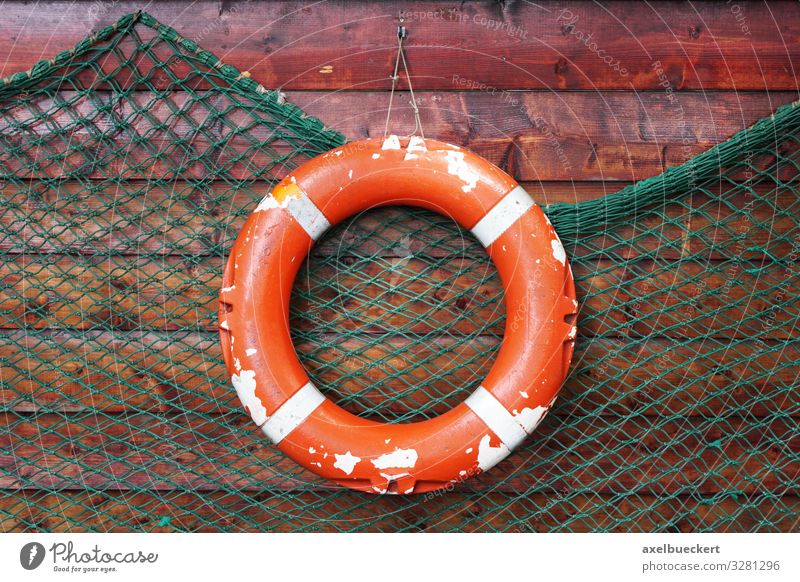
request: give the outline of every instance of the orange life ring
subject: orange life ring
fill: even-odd
[[[392,137],[352,142],[315,158],[285,177],[260,203],[241,229],[226,265],[220,298],[219,325],[225,362],[240,399],[255,422],[280,450],[314,473],[344,486],[367,492],[423,493],[441,488],[493,467],[530,434],[548,411],[566,375],[573,350],[577,306],[574,284],[563,246],[543,212],[511,177],[478,155],[439,141]],[[504,338],[496,360],[481,386],[460,405],[437,417],[410,424],[382,424],[349,413],[324,396],[309,379],[294,350],[288,324],[289,299],[296,272],[316,240],[331,226],[358,212],[381,205],[412,205],[447,214],[473,233],[487,249],[498,270],[505,289],[507,319]]]

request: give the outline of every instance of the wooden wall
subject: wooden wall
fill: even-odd
[[[381,3],[377,2],[152,2],[88,2],[5,3],[0,29],[0,75],[10,75],[73,45],[90,32],[115,21],[121,15],[142,8],[270,88],[283,88],[288,98],[352,140],[382,133],[396,48],[395,28],[400,8],[409,32],[407,53],[427,135],[467,146],[491,159],[525,183],[547,182],[549,187],[530,186],[534,192],[545,191],[554,198],[579,199],[591,193],[616,190],[625,183],[660,173],[665,166],[680,163],[797,98],[797,58],[800,53],[800,8],[790,2],[724,4],[714,2],[596,3],[446,2]],[[400,134],[414,129],[407,96],[401,94],[392,126]],[[565,190],[556,183],[577,181]]]
[[[426,135],[469,147],[512,173],[540,202],[577,201],[608,193],[689,159],[798,97],[800,57],[800,6],[793,2],[539,2],[365,2],[356,1],[300,2],[212,1],[143,3],[96,0],[92,2],[4,2],[0,19],[0,74],[7,76],[67,48],[126,13],[143,9],[270,88],[282,88],[290,100],[352,139],[382,135],[395,52],[398,9],[403,11],[408,32],[407,55]],[[394,132],[407,134],[414,126],[406,92],[395,101]],[[34,492],[42,501],[47,508],[47,494]],[[698,510],[696,526],[703,523],[702,511]],[[62,502],[51,499],[56,513]],[[92,503],[114,504],[106,498]]]

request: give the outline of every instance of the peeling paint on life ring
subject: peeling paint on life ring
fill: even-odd
[[[301,165],[262,199],[245,224],[232,249],[222,279],[218,325],[226,365],[232,384],[249,415],[280,451],[310,471],[340,485],[368,493],[418,494],[445,489],[448,485],[491,469],[534,432],[551,406],[568,370],[575,338],[577,309],[574,282],[564,248],[540,207],[515,180],[476,154],[433,140],[390,136],[348,144]],[[352,415],[330,400],[311,382],[292,345],[285,302],[275,302],[275,297],[290,297],[295,277],[306,254],[327,229],[356,213],[397,200],[398,193],[422,208],[446,213],[472,233],[489,252],[506,286],[507,312],[521,315],[525,322],[510,329],[503,341],[505,356],[497,360],[479,388],[467,400],[441,416],[410,424],[384,424]]]

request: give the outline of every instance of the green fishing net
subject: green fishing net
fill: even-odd
[[[63,54],[0,82],[0,408],[0,531],[796,531],[800,497],[800,393],[798,389],[798,215],[798,145],[800,110],[793,104],[681,166],[593,201],[545,206],[571,258],[581,306],[578,339],[571,374],[553,411],[524,445],[492,471],[433,495],[375,496],[340,489],[306,472],[272,447],[244,413],[224,371],[216,328],[216,312],[223,261],[245,217],[280,178],[311,157],[343,143],[343,137],[145,13],[126,16]],[[479,243],[445,217],[407,207],[367,211],[332,230],[315,247],[296,281],[291,309],[293,337],[301,360],[322,392],[352,412],[382,421],[407,422],[431,417],[452,407],[479,385],[502,340],[505,317],[498,275]]]

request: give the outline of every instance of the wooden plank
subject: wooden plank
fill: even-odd
[[[605,416],[572,418],[548,417],[525,446],[492,470],[460,485],[465,490],[530,492],[581,487],[597,492],[637,492],[663,495],[689,492],[707,494],[735,491],[741,494],[800,494],[800,464],[795,462],[800,451],[800,439],[796,420],[775,415],[757,422],[740,418],[666,418],[636,417],[623,421]],[[244,414],[213,420],[187,414],[174,417],[145,414],[117,416],[91,414],[62,416],[53,414],[25,415],[4,412],[0,417],[0,487],[8,489],[29,488],[89,488],[123,490],[138,488],[169,490],[178,488],[207,489],[226,487],[289,490],[330,487],[272,448]]]
[[[703,194],[689,196],[677,202],[654,208],[638,210],[633,213],[636,218],[619,225],[604,225],[595,238],[583,233],[561,232],[560,236],[566,243],[569,256],[576,258],[615,256],[630,260],[639,257],[656,257],[660,259],[685,259],[690,256],[698,260],[732,259],[739,262],[750,260],[762,261],[770,255],[791,261],[797,258],[793,240],[798,227],[797,213],[800,209],[800,197],[789,188],[763,184],[755,188],[753,193],[741,193],[737,188],[711,187],[711,196]]]
[[[14,331],[0,333],[1,408],[25,411],[48,410],[76,411],[87,410],[109,413],[139,410],[152,412],[178,410],[218,414],[240,409],[223,364],[218,335],[214,333],[111,332],[93,331],[80,332],[47,330],[33,333]]]
[[[607,415],[702,416],[716,417],[734,414],[755,417],[769,416],[777,410],[785,411],[789,416],[800,416],[800,396],[792,387],[798,382],[798,371],[794,363],[800,355],[800,346],[795,342],[709,339],[691,342],[662,339],[635,340],[596,338],[584,338],[577,342],[572,364],[572,372],[565,383],[560,403],[553,412],[559,415]]]
[[[7,331],[0,333],[0,409],[19,412],[92,411],[103,413],[161,412],[219,414],[242,411],[223,364],[216,333],[166,334],[158,332],[39,332]],[[625,339],[583,338],[577,343],[570,375],[552,415],[631,415],[716,416],[734,413],[759,418],[780,411],[791,417],[800,417],[800,393],[789,388],[797,382],[796,362],[800,357],[800,348],[795,343],[725,340],[710,340],[689,343],[658,339],[632,341]],[[345,340],[299,341],[296,348],[318,385],[340,403],[348,396],[347,408],[356,414],[378,405],[387,414],[407,415],[413,409],[439,415],[463,399],[465,389],[475,386],[485,374],[500,340],[491,336],[457,340],[452,337],[429,337],[423,342],[397,337],[380,338],[357,336]],[[387,395],[395,396],[399,400],[387,408]],[[446,398],[434,404],[433,397]]]
[[[544,486],[571,489],[582,486],[596,492],[614,492],[633,491],[658,494],[687,493],[713,494],[724,491],[789,493],[798,491],[800,468],[796,461],[800,446],[800,438],[795,420],[782,421],[776,416],[756,422],[731,416],[720,418],[632,417],[624,422],[605,416],[576,420],[554,417],[540,425],[540,434],[529,441],[521,451],[494,468],[492,472],[477,476],[474,483],[465,483],[469,488],[485,486],[519,492],[535,490]]]
[[[233,532],[256,531],[284,532],[299,531],[398,531],[410,528],[415,521],[407,512],[391,514],[391,508],[399,503],[385,497],[329,492],[301,492],[290,497],[270,492],[207,492],[200,494],[194,492],[126,493],[102,492],[95,493],[68,491],[51,494],[23,491],[12,496],[0,493],[0,531],[12,532],[27,531],[116,531],[142,531],[157,532],[190,531],[206,532],[221,531]],[[421,497],[412,502],[407,501],[404,505],[419,504]]]
[[[775,101],[763,100],[763,94],[746,94],[743,101],[731,93],[682,94],[677,105],[662,93],[598,92],[510,92],[416,93],[422,123],[428,136],[467,147],[501,167],[520,181],[618,180],[635,181],[662,173],[667,167],[679,165],[774,112],[776,106],[797,100],[797,93],[780,93]],[[372,93],[362,94],[349,92],[324,95],[313,92],[288,93],[291,100],[352,140],[366,136],[383,134],[387,103],[385,95]],[[393,108],[392,126],[411,133],[415,122],[409,98],[401,94]],[[754,160],[756,167],[765,166],[765,159]],[[785,178],[793,175],[792,169],[784,169]]]
[[[662,146],[718,143],[796,99],[795,92],[753,93],[706,92],[681,94],[679,109],[660,92],[549,92],[517,91],[498,93],[480,92],[419,92],[415,93],[427,135],[476,150],[493,142],[510,144],[514,137],[544,135],[560,140],[583,140],[589,143],[654,143]],[[53,112],[48,126],[26,106],[27,100],[9,107],[0,121],[0,132],[23,131],[40,138],[50,135],[64,137],[64,129],[70,129],[71,142],[83,143],[100,134],[107,135],[106,145],[117,143],[122,147],[134,139],[145,140],[156,150],[179,149],[190,144],[200,151],[231,139],[230,144],[270,143],[279,154],[291,151],[286,143],[276,139],[268,116],[242,107],[242,101],[218,92],[188,92],[176,90],[167,95],[145,91],[121,95],[100,89],[89,95],[66,90],[57,92],[58,98],[37,97],[35,109]],[[342,132],[349,141],[383,134],[388,98],[385,92],[341,92],[287,91],[285,97],[308,113],[325,121],[327,126]],[[396,94],[392,120],[404,134],[414,130],[413,110],[406,92]],[[235,140],[234,131],[247,126],[247,139]],[[691,119],[691,128],[680,122]]]
[[[793,277],[794,263],[724,263],[692,261],[631,261],[622,266],[607,260],[574,263],[583,335],[669,337],[758,337],[789,340],[795,336],[800,310],[800,279]],[[0,265],[0,328],[147,329],[217,329],[216,313],[223,260],[215,258],[196,260],[167,257],[153,260],[124,257],[34,255]],[[503,289],[490,262],[464,257],[435,259],[412,257],[315,263],[297,278],[292,305],[296,330],[311,330],[326,326],[339,332],[372,333],[427,333],[445,329],[454,334],[475,333],[479,323],[483,333],[502,334]]]
[[[37,179],[62,177],[100,179],[104,178],[152,180],[157,179],[191,179],[200,180],[249,179],[276,180],[284,177],[292,166],[286,159],[289,155],[296,166],[325,149],[303,124],[295,108],[278,125],[277,116],[255,110],[251,101],[233,98],[215,91],[196,94],[179,91],[166,93],[134,92],[123,94],[100,91],[91,93],[64,91],[53,97],[37,97],[32,100],[20,99],[6,107],[0,127],[0,142],[4,147],[0,155],[0,167],[4,176]],[[45,118],[41,118],[44,111],[51,113]]]
[[[124,257],[38,255],[34,259],[0,264],[0,276],[6,283],[0,293],[0,327],[66,328],[89,329],[112,327],[116,329],[216,329],[218,300],[223,260],[215,258],[204,259],[203,264],[170,256],[155,260]],[[405,327],[413,333],[445,327],[455,332],[473,332],[476,321],[500,323],[502,289],[488,260],[484,261],[483,270],[478,270],[471,259],[446,259],[430,265],[428,261],[412,258],[370,261],[364,265],[353,263],[344,271],[340,265],[325,265],[315,269],[300,281],[297,288],[313,292],[317,299],[312,303],[298,295],[294,303],[295,313],[306,313],[296,321],[300,329],[312,329],[324,321],[330,324],[341,321],[342,329],[383,332]],[[342,300],[329,308],[321,308],[319,302],[338,298]]]
[[[163,186],[145,182],[130,182],[123,185],[108,185],[96,187],[73,181],[51,187],[43,183],[34,182],[24,188],[7,182],[0,184],[4,203],[2,209],[5,235],[0,242],[0,249],[9,253],[59,253],[148,255],[221,256],[231,246],[249,211],[270,189],[269,183],[239,188],[222,183],[203,185],[182,181]]]
[[[756,94],[711,93],[683,95],[677,107],[661,93],[514,92],[501,94],[473,93],[417,93],[427,136],[465,146],[504,169],[520,181],[620,180],[635,181],[662,173],[667,167],[679,165],[775,111],[776,106],[796,100],[796,93]],[[238,180],[253,175],[267,179],[284,177],[288,170],[280,160],[296,151],[286,140],[276,138],[274,124],[268,114],[258,113],[223,94],[175,92],[166,99],[160,94],[137,91],[122,98],[102,91],[95,94],[59,93],[58,100],[38,98],[34,107],[24,102],[7,110],[0,122],[0,137],[5,147],[0,153],[2,173],[21,179],[64,176],[100,179],[110,176],[131,179],[212,179],[214,170]],[[351,140],[383,135],[388,100],[385,93],[346,93],[289,92],[288,98]],[[414,130],[413,112],[401,93],[393,125],[398,132]],[[797,173],[792,167],[784,167],[781,175],[785,180]],[[26,140],[36,141],[38,147],[21,152]],[[767,165],[767,158],[754,157],[755,168]],[[40,111],[54,111],[52,119],[41,120]],[[295,165],[307,159],[302,144]]]
[[[32,257],[21,255],[19,260],[0,264],[0,278],[5,283],[0,291],[0,327],[66,328],[85,329],[129,329],[146,328],[165,329],[198,328],[215,329],[218,300],[223,260],[212,257],[197,261],[175,257],[137,259],[123,256],[80,255],[74,256],[40,255]]]
[[[503,88],[618,89],[658,89],[661,84],[673,89],[796,90],[793,65],[800,57],[797,40],[800,26],[796,5],[784,2],[744,3],[741,7],[742,20],[728,5],[705,3],[690,7],[673,1],[645,7],[617,1],[600,6],[589,2],[514,4],[415,2],[403,4],[409,35],[406,45],[410,69],[418,89],[455,89],[483,84]],[[301,2],[220,4],[204,0],[189,6],[178,2],[159,2],[146,7],[160,20],[242,70],[246,70],[266,86],[328,90],[355,89],[387,89],[396,48],[397,5],[336,1],[310,6]],[[33,7],[17,2],[6,4],[0,46],[4,75],[30,68],[34,62],[71,47],[91,32],[142,6],[126,0],[94,11],[70,2],[45,2]],[[760,66],[753,67],[754,54]]]
[[[426,136],[466,147],[494,160],[504,160],[510,147],[517,145],[516,155],[523,161],[528,153],[516,142],[525,137],[545,137],[552,150],[558,145],[569,154],[571,142],[600,145],[657,144],[661,147],[696,146],[719,143],[797,98],[797,92],[753,93],[708,92],[680,94],[679,104],[672,103],[662,92],[611,92],[607,91],[577,92],[555,90],[551,91],[440,92],[414,91]],[[344,134],[349,141],[383,135],[388,104],[386,92],[343,92],[287,91],[287,99],[308,113],[325,121],[326,125]],[[414,116],[408,92],[398,92],[393,101],[391,122],[399,135],[414,131]],[[539,158],[530,160],[531,169],[520,167],[527,175],[516,177],[523,180],[555,180],[547,175],[547,168],[538,168]],[[575,164],[568,180],[583,169],[584,164]],[[263,128],[254,128],[256,137],[267,136]],[[240,114],[230,120],[238,124]],[[559,151],[551,151],[551,156],[557,158]],[[185,131],[176,126],[176,132],[181,134]],[[625,179],[639,179],[630,174]],[[177,101],[186,102],[182,96]]]
[[[795,263],[705,262],[698,260],[675,262],[669,260],[651,261],[631,261],[620,267],[615,263],[598,260],[593,264],[573,263],[578,299],[580,303],[579,330],[582,335],[687,338],[729,338],[794,339],[800,319],[800,302],[795,300],[800,294],[800,280],[794,276]]]
[[[150,414],[116,416],[84,415],[21,417],[1,413],[0,422],[0,488],[95,488],[124,490],[136,487],[159,490],[169,490],[183,487],[205,489],[223,486],[292,489],[317,484],[320,480],[265,443],[260,432],[245,415],[234,415],[228,421],[162,417]]]
[[[493,531],[518,532],[599,531],[622,532],[794,532],[800,498],[791,496],[749,498],[744,501],[729,498],[706,498],[699,496],[610,495],[586,492],[542,493],[520,496],[491,493],[472,495],[451,492],[435,496],[398,497],[316,492],[301,493],[291,499],[272,494],[217,492],[131,493],[66,491],[57,493],[21,491],[0,493],[0,531],[5,533],[36,532],[68,533],[85,532],[188,532],[282,532],[303,531],[326,532],[349,531],[386,532],[470,532]]]
[[[110,413],[130,411],[168,411],[216,414],[241,410],[223,367],[216,334],[194,334],[175,338],[157,332],[114,334],[107,332],[26,334],[22,332],[4,332],[0,338],[3,386],[0,390],[0,406],[14,411],[95,410]],[[797,394],[785,389],[796,381],[797,374],[791,365],[799,356],[797,346],[763,342],[702,342],[686,344],[664,340],[630,341],[595,338],[579,341],[573,361],[573,370],[555,414],[668,414],[712,416],[735,410],[754,416],[766,416],[779,409],[791,416],[799,415]],[[337,386],[331,397],[349,396],[345,386],[360,390],[358,403],[347,405],[354,412],[363,411],[365,406],[381,404],[387,394],[396,394],[401,400],[388,410],[402,415],[421,407],[440,414],[463,397],[450,384],[469,386],[482,376],[499,340],[489,337],[456,342],[453,338],[443,338],[423,344],[400,338],[379,339],[358,337],[327,344],[303,341],[297,347],[321,387]],[[427,368],[437,368],[436,376],[448,378],[432,386],[422,380]],[[444,401],[432,406],[432,395],[450,393]],[[352,378],[347,384],[340,383],[343,376]],[[366,390],[379,383],[381,390]]]
[[[0,239],[0,250],[10,253],[60,253],[144,255],[223,256],[230,247],[249,213],[270,190],[269,183],[257,183],[250,186],[235,187],[219,182],[202,187],[181,180],[163,188],[139,181],[110,188],[91,188],[77,182],[65,182],[54,188],[36,182],[24,188],[12,183],[0,184],[3,201],[2,214],[7,235]],[[469,234],[459,234],[446,219],[439,217],[437,226],[400,208],[382,208],[366,212],[337,238],[324,237],[312,252],[316,255],[342,254],[342,240],[349,253],[397,257],[397,249],[391,243],[406,239],[415,253],[443,256],[452,248],[471,254],[474,249],[463,240]],[[591,183],[527,183],[529,191],[539,203],[571,202],[601,195],[615,186]],[[385,241],[376,240],[376,232]]]
[[[51,187],[35,183],[26,187],[6,183],[0,187],[5,236],[0,239],[0,250],[10,254],[60,253],[144,255],[225,256],[250,211],[271,188],[265,183],[238,188],[223,183],[201,186],[179,181],[165,188],[141,182],[108,188],[89,188],[74,181]],[[632,259],[643,256],[677,259],[689,254],[710,259],[763,259],[763,248],[778,257],[795,257],[792,239],[797,228],[800,199],[788,188],[764,183],[754,186],[754,194],[741,194],[735,186],[716,185],[706,194],[695,195],[658,209],[636,211],[636,218],[593,237],[562,230],[560,234],[573,261],[577,258],[614,257]],[[414,255],[441,257],[456,254],[481,258],[486,255],[469,233],[455,229],[449,220],[396,207],[371,210],[322,240],[314,248],[313,255],[407,257],[409,249]],[[540,205],[558,202],[578,203],[616,192],[614,182],[526,182],[522,184]]]
[[[718,532],[795,531],[798,498],[791,496],[781,496],[778,502],[766,497],[749,498],[746,502],[729,498],[704,498],[700,496],[657,497],[650,495],[618,495],[587,492],[562,491],[555,494],[521,494],[506,496],[491,492],[479,497],[457,494],[452,494],[429,500],[435,507],[422,509],[423,514],[417,523],[424,527],[423,531],[452,532],[497,531],[515,533],[548,532],[646,532],[687,532],[714,531]],[[429,519],[426,509],[432,513],[438,511],[434,519]]]
[[[800,277],[797,277],[795,263],[790,263],[783,266],[770,263],[759,265],[745,265],[729,264],[727,269],[713,269],[707,262],[684,262],[672,269],[666,269],[658,263],[638,263],[633,269],[642,276],[631,284],[630,295],[638,299],[628,308],[639,320],[634,324],[635,332],[644,336],[654,334],[675,337],[702,337],[712,330],[715,337],[761,337],[779,339],[796,339],[800,315],[800,302],[794,300],[800,296]]]

